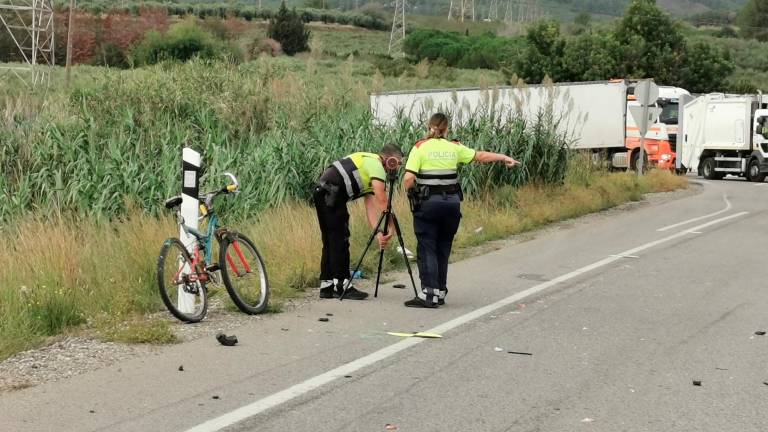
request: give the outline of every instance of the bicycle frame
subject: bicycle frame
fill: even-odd
[[[212,210],[206,217],[208,220],[208,224],[206,228],[206,233],[204,234],[200,231],[194,228],[188,226],[183,223],[180,224],[185,232],[195,237],[198,245],[202,243],[205,249],[204,258],[205,263],[211,263],[213,258],[212,256],[213,252],[213,242],[215,238],[215,232],[218,226],[218,219],[215,213]],[[197,260],[197,257],[193,258]]]

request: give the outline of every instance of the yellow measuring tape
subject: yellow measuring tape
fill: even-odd
[[[388,332],[387,334],[400,337],[410,337],[433,338],[442,338],[442,335],[434,333],[417,332],[415,333],[408,333],[392,332]]]

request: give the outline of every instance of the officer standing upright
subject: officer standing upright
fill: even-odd
[[[445,138],[448,131],[448,119],[443,113],[436,113],[429,120],[427,137],[416,143],[409,155],[405,169],[404,185],[411,199],[414,221],[414,228],[418,243],[417,248],[419,273],[421,284],[421,294],[404,304],[409,307],[435,308],[445,303],[445,297],[447,293],[447,278],[448,262],[451,251],[453,239],[458,229],[461,217],[460,204],[462,197],[457,170],[459,164],[466,164],[475,161],[482,163],[503,162],[510,168],[518,164],[517,160],[502,154],[473,150],[456,141],[450,141]]]
[[[350,276],[349,229],[349,213],[347,207],[348,202],[365,196],[366,217],[372,228],[376,227],[380,214],[386,210],[388,197],[385,190],[386,172],[383,164],[399,166],[403,156],[402,150],[394,144],[385,144],[379,154],[362,152],[355,153],[336,161],[324,171],[313,189],[313,197],[321,232],[323,245],[321,263],[320,286],[320,298],[330,298],[339,297]],[[345,299],[364,300],[369,294],[350,286],[346,292]],[[381,249],[385,248],[395,230],[392,222],[385,236],[381,231],[377,236]]]

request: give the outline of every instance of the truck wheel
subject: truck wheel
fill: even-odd
[[[639,150],[633,152],[631,158],[631,163],[630,165],[632,170],[636,172],[639,170],[640,153]],[[643,172],[647,172],[649,170],[647,153],[644,153],[643,164]]]
[[[710,157],[705,159],[702,163],[702,175],[705,179],[712,180],[718,180],[723,179],[724,175],[715,171],[715,166],[716,166],[714,158]]]
[[[766,173],[760,173],[760,165],[758,159],[752,159],[749,164],[748,171],[746,177],[750,182],[756,182],[760,183],[764,181],[766,177]]]

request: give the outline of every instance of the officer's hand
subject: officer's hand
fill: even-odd
[[[519,162],[511,157],[507,156],[505,160],[504,161],[505,165],[509,168],[511,168],[519,164]]]
[[[393,234],[391,231],[390,233],[389,233],[385,235],[383,233],[379,233],[378,235],[378,239],[381,250],[385,249]]]

